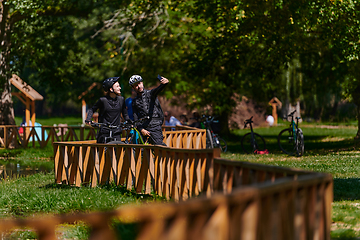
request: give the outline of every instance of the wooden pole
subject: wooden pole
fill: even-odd
[[[274,126],[276,126],[278,121],[277,109],[277,105],[279,104],[276,103],[272,103],[271,105],[273,109],[272,110],[272,115],[274,118]]]
[[[31,118],[32,126],[35,126],[36,117],[35,108],[35,101],[31,101]]]
[[[85,124],[86,114],[86,103],[84,99],[82,99],[82,123]]]
[[[26,103],[25,118],[26,126],[30,126],[30,103],[31,105],[30,101],[31,101],[27,96],[26,98]],[[28,139],[27,138],[30,132],[30,128],[26,127],[28,128],[25,128],[24,137],[24,139]]]

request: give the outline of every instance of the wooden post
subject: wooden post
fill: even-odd
[[[273,108],[272,111],[272,115],[274,118],[274,126],[276,126],[278,121],[277,108],[277,107],[281,108],[282,106],[282,104],[280,100],[275,97],[273,98],[269,101],[269,103],[272,107]]]
[[[86,103],[84,99],[82,99],[82,123],[85,124],[86,116]]]
[[[31,105],[30,101],[32,101],[28,98],[26,98],[26,103],[25,118],[26,126],[31,126],[30,125],[30,103]],[[24,135],[24,139],[28,139],[26,138],[28,137],[30,132],[30,128],[28,127],[26,129],[25,127]]]
[[[31,118],[32,126],[35,126],[36,113],[35,112],[35,101],[31,101]]]

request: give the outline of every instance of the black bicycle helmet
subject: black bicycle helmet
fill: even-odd
[[[139,82],[143,81],[142,77],[139,75],[133,75],[129,80],[129,85],[131,86],[136,83]]]
[[[103,81],[103,87],[104,91],[108,92],[113,85],[118,81],[119,77],[110,77],[112,78],[108,78]]]

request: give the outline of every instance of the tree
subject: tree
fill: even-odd
[[[197,22],[192,24],[202,25],[206,30],[204,34],[199,34],[196,29],[192,31],[195,40],[196,50],[188,56],[184,69],[190,69],[187,73],[191,81],[179,83],[179,87],[187,92],[189,96],[194,98],[193,104],[199,106],[210,105],[215,114],[218,114],[223,122],[227,122],[227,118],[234,106],[233,93],[244,94],[262,101],[266,102],[275,95],[287,96],[288,101],[293,101],[297,99],[310,100],[312,96],[316,96],[317,111],[322,111],[334,96],[339,99],[341,89],[338,84],[344,80],[349,69],[346,65],[347,61],[358,57],[358,42],[359,37],[358,5],[352,1],[332,1],[316,2],[307,0],[295,1],[219,1],[215,0],[205,1],[195,1],[190,16]],[[296,78],[287,90],[284,81],[281,76],[283,72],[296,66],[298,73],[304,76]],[[325,85],[329,91],[323,91]],[[348,89],[356,89],[356,85]]]
[[[65,91],[73,84],[77,74],[83,72],[86,67],[86,61],[79,61],[78,48],[74,34],[75,31],[69,16],[73,16],[85,18],[95,9],[98,9],[104,6],[115,9],[128,4],[131,1],[122,1],[121,3],[113,0],[90,0],[70,1],[62,0],[58,1],[22,0],[0,0],[0,6],[1,10],[0,15],[1,56],[0,59],[0,90],[2,90],[0,124],[14,124],[12,103],[11,98],[9,79],[13,72],[23,74],[25,69],[33,75],[37,77],[37,81],[46,85],[51,90],[59,92],[63,89],[65,94],[60,97],[68,100],[70,91]],[[55,102],[57,98],[53,98]]]
[[[199,36],[195,39],[196,51],[190,54],[189,59],[185,67],[190,69],[187,76],[194,81],[180,83],[183,89],[190,90],[192,95],[196,96],[195,104],[204,106],[211,105],[214,113],[219,115],[222,122],[227,123],[229,115],[235,104],[234,93],[245,94],[262,97],[262,101],[271,99],[268,94],[281,90],[281,82],[280,75],[290,61],[307,49],[313,39],[308,37],[311,23],[307,14],[311,10],[305,1],[288,2],[278,1],[220,1],[215,0],[211,1],[196,1],[190,15],[207,30],[205,34],[199,34],[193,31],[193,34]]]

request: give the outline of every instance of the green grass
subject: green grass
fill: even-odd
[[[54,171],[47,174],[36,174],[25,177],[3,182],[0,186],[0,217],[14,217],[31,216],[35,214],[56,214],[81,212],[109,210],[127,204],[139,204],[145,201],[156,201],[156,199],[161,199],[151,195],[145,195],[136,193],[128,190],[123,186],[107,185],[93,188],[89,187],[74,187],[66,185],[59,185],[54,183]]]
[[[40,123],[43,126],[52,126],[55,124],[67,124],[70,126],[78,126],[82,124],[82,120],[81,116],[77,117],[55,117],[57,118],[49,117],[36,117],[36,122]],[[20,117],[15,117],[15,119],[16,125],[20,125],[22,121],[22,118]]]
[[[241,137],[250,130],[246,129],[233,131],[231,136],[224,139],[228,142],[228,153],[221,154],[223,158],[264,164],[297,168],[319,172],[331,173],[334,178],[334,199],[332,213],[332,222],[331,233],[332,239],[360,239],[360,148],[354,145],[354,137],[357,131],[357,127],[355,123],[347,124],[343,123],[339,126],[328,124],[332,128],[325,128],[316,122],[311,124],[301,124],[305,140],[305,154],[301,157],[288,156],[280,151],[277,142],[277,135],[287,124],[269,128],[256,128],[255,131],[264,137],[270,154],[262,155],[248,155],[243,152],[240,145]],[[38,174],[24,178],[7,181],[0,185],[0,213],[2,217],[13,216],[23,217],[41,213],[53,213],[84,212],[96,210],[103,210],[115,208],[124,204],[140,204],[144,201],[157,201],[163,199],[153,196],[143,196],[114,185],[92,188],[84,187],[80,188],[54,185],[53,172],[46,174]],[[21,164],[53,164],[51,158],[53,154],[51,146],[44,149],[37,148],[33,149],[0,150],[0,157],[4,162],[17,161]],[[69,234],[70,238],[86,239],[88,229],[80,223],[76,225],[61,226],[65,234]],[[131,235],[135,226],[117,224],[113,226],[123,233]],[[41,124],[48,125],[53,124],[42,122],[38,119]],[[63,118],[64,121],[58,123],[70,123]]]
[[[318,124],[302,125],[305,142],[305,152],[304,156],[300,157],[289,156],[281,152],[277,144],[277,135],[286,125],[268,128],[256,128],[254,131],[260,134],[265,138],[270,154],[262,155],[248,155],[243,152],[240,145],[241,136],[250,131],[247,129],[234,131],[232,135],[227,139],[229,152],[221,154],[223,158],[257,163],[295,168],[319,172],[331,173],[334,179],[334,199],[332,211],[332,218],[331,235],[332,239],[360,239],[360,148],[354,144],[354,137],[357,132],[357,127],[353,125],[349,126],[343,124],[340,126],[334,126],[330,128],[326,128]]]

